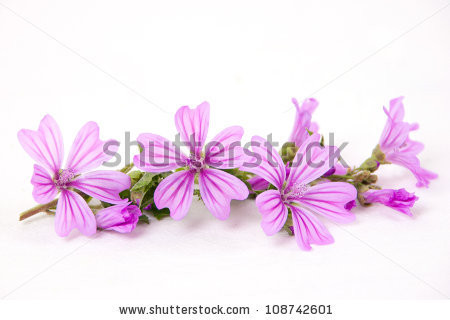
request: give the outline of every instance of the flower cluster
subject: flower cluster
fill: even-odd
[[[337,147],[326,145],[317,123],[312,122],[312,116],[319,103],[314,99],[307,99],[300,105],[296,99],[292,100],[297,110],[294,127],[288,140],[278,152],[270,142],[259,136],[253,136],[249,148],[243,148],[240,143],[245,130],[239,126],[232,126],[220,131],[208,144],[210,106],[206,101],[193,109],[183,105],[175,114],[175,126],[179,134],[179,141],[173,142],[154,133],[143,133],[137,138],[141,151],[134,156],[133,163],[119,171],[103,170],[91,171],[110,159],[118,149],[118,141],[100,141],[98,124],[90,121],[80,129],[63,166],[64,150],[61,131],[53,118],[48,115],[43,118],[37,131],[24,129],[19,131],[18,138],[24,149],[36,163],[31,181],[33,188],[33,197],[40,205],[22,213],[20,221],[42,211],[55,216],[55,231],[60,236],[66,236],[75,228],[85,235],[93,235],[99,229],[128,233],[134,230],[139,222],[149,223],[149,215],[160,219],[169,216],[175,220],[184,219],[195,196],[202,201],[214,217],[222,221],[229,217],[231,200],[254,199],[262,218],[261,228],[270,237],[283,229],[294,237],[302,250],[311,250],[311,244],[321,245],[333,243],[333,238],[320,219],[325,218],[338,223],[348,223],[356,218],[352,211],[357,201],[363,206],[380,203],[412,217],[411,208],[419,198],[404,189],[383,189],[376,185],[377,177],[374,173],[382,165],[393,163],[408,168],[416,178],[418,187],[428,187],[431,180],[437,178],[436,174],[421,167],[418,157],[424,145],[409,138],[410,132],[418,129],[418,125],[404,122],[403,97],[390,101],[389,111],[384,107],[387,120],[379,142],[371,156],[358,167],[348,167],[341,163],[340,151]]]

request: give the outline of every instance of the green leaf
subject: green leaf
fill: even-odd
[[[139,218],[138,223],[144,223],[149,224],[150,222],[148,216],[144,214],[142,214]]]
[[[162,219],[167,217],[170,216],[170,211],[168,208],[164,208],[160,210],[158,209],[154,206],[152,206],[151,211],[157,220],[162,220]]]
[[[154,192],[156,189],[156,187],[154,187],[149,190],[145,192],[141,200],[140,201],[139,208],[142,210],[148,206],[149,205],[153,203],[154,196]]]
[[[131,192],[140,193],[145,193],[151,186],[153,178],[159,174],[147,172],[146,173],[142,175],[142,176],[134,185],[131,189]]]
[[[128,173],[131,179],[131,186],[133,186],[141,179],[144,174],[144,172],[136,170]]]

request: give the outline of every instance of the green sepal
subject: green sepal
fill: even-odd
[[[290,228],[291,227],[293,226],[292,213],[290,208],[288,208],[288,216],[286,221],[283,227],[283,230],[287,232],[290,236],[294,236],[294,235]]]
[[[284,163],[290,162],[293,161],[294,158],[298,150],[298,148],[295,144],[294,142],[288,142],[284,143],[281,149],[281,157]]]
[[[197,196],[198,200],[201,201],[202,201],[202,199],[201,194],[199,189],[194,189],[193,195],[196,196]]]

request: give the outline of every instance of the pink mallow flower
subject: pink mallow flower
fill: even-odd
[[[365,192],[363,195],[365,199],[368,203],[374,203],[376,202],[381,203],[396,210],[409,216],[413,216],[410,210],[418,199],[418,197],[402,188],[398,190],[388,189],[383,189],[379,190],[371,189]]]
[[[308,130],[311,132],[318,133],[319,127],[317,123],[311,121],[313,112],[314,112],[318,105],[318,101],[313,98],[309,98],[304,100],[301,106],[295,98],[292,98],[292,102],[293,102],[296,108],[296,115],[293,129],[290,136],[289,141],[294,142],[297,147],[300,147],[309,136]]]
[[[87,173],[112,157],[117,150],[118,144],[111,140],[106,142],[99,139],[99,128],[95,122],[89,122],[82,127],[77,136],[69,153],[66,164],[63,169],[62,163],[64,152],[62,135],[56,122],[51,116],[47,115],[42,120],[37,131],[23,129],[18,132],[18,138],[23,148],[38,164],[34,164],[34,171],[31,182],[34,186],[33,195],[35,201],[42,204],[49,202],[55,198],[60,191],[61,195],[56,206],[55,224],[56,233],[60,236],[66,236],[76,227],[85,235],[93,235],[96,231],[96,221],[93,213],[85,201],[73,188],[99,200],[114,204],[123,202],[119,195],[120,192],[130,187],[130,177],[123,173],[115,171],[95,171]],[[110,154],[104,152],[104,143],[108,143]]]
[[[418,187],[428,187],[431,179],[436,179],[438,175],[421,167],[417,155],[423,150],[424,146],[421,142],[414,141],[409,138],[409,133],[419,128],[418,123],[410,124],[403,121],[404,115],[403,96],[390,101],[390,105],[389,112],[384,106],[383,108],[388,117],[387,121],[381,136],[379,144],[381,150],[386,156],[386,160],[389,162],[400,165],[411,171],[416,178]]]
[[[330,233],[316,216],[317,214],[337,222],[349,222],[354,220],[354,215],[345,208],[346,204],[355,199],[357,194],[356,189],[350,184],[342,182],[326,182],[310,186],[311,182],[322,176],[338,160],[330,161],[330,152],[338,153],[337,147],[319,147],[320,134],[314,134],[308,137],[300,147],[289,169],[289,173],[287,177],[287,169],[280,156],[268,142],[259,136],[252,137],[252,150],[255,154],[252,161],[244,164],[243,169],[259,176],[270,182],[277,189],[265,191],[256,197],[256,204],[262,216],[261,226],[265,233],[270,236],[278,232],[285,225],[288,215],[288,209],[292,212],[293,230],[298,246],[302,249],[311,250],[311,244],[331,244],[334,240]],[[303,159],[303,155],[307,155],[308,159]]]
[[[98,228],[106,230],[113,230],[122,233],[129,233],[134,230],[138,222],[139,218],[142,214],[138,207],[134,205],[130,205],[131,202],[123,202],[123,203],[108,207],[104,209],[99,210],[95,216],[97,223]]]
[[[210,108],[208,103],[204,102],[194,109],[184,106],[177,111],[175,117],[175,125],[181,136],[181,141],[190,148],[190,157],[186,156],[171,142],[160,136],[148,133],[142,134],[137,139],[143,148],[142,154],[134,156],[134,163],[139,169],[149,172],[164,172],[180,168],[186,169],[171,174],[160,183],[154,193],[154,201],[157,208],[161,209],[165,207],[169,208],[171,217],[176,220],[182,219],[187,213],[192,203],[195,178],[198,174],[198,181],[201,198],[210,212],[217,218],[223,220],[229,216],[231,199],[242,200],[248,198],[248,189],[244,183],[234,176],[218,169],[224,169],[239,168],[243,162],[243,151],[239,144],[243,134],[243,129],[238,126],[226,128],[213,138],[212,142],[208,143],[204,152],[202,151],[205,144],[209,126],[209,118]]]

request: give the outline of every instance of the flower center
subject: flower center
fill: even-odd
[[[200,172],[205,166],[205,162],[203,157],[198,158],[196,155],[192,154],[191,154],[190,158],[186,161],[188,163],[186,163],[190,170],[195,170],[196,172]]]
[[[309,189],[310,188],[307,184],[301,183],[294,183],[292,187],[288,190],[283,191],[282,196],[283,201],[286,201],[290,199],[298,199],[303,197]]]
[[[55,175],[54,180],[56,187],[60,189],[61,188],[66,188],[68,184],[72,181],[75,176],[75,174],[73,170],[71,169],[60,169],[58,173]]]

